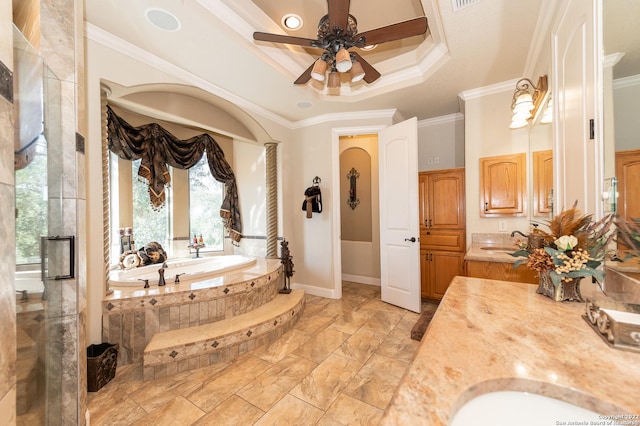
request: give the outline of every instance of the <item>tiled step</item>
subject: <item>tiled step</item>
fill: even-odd
[[[203,325],[157,333],[153,336],[145,348],[143,357],[144,375],[145,380],[167,376],[194,369],[204,367],[222,361],[228,361],[256,347],[275,340],[296,323],[304,308],[304,290],[292,290],[290,294],[278,294],[274,299],[247,313],[223,320]]]

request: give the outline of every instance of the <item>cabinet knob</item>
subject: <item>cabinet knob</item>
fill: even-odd
[[[488,202],[485,202],[485,212],[489,211],[488,210]]]

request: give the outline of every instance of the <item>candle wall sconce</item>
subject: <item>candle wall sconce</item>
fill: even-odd
[[[360,174],[353,166],[347,175],[347,179],[349,180],[349,197],[346,203],[354,210],[360,202],[356,195],[357,179],[359,178]]]

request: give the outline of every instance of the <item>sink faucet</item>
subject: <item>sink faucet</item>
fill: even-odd
[[[514,237],[516,233],[517,234],[520,234],[522,237],[527,238],[528,238],[527,235],[524,234],[520,231],[516,230],[511,233],[511,237]]]
[[[28,295],[27,290],[16,290],[16,293],[20,293],[22,294],[21,299],[21,301],[29,301],[29,299]]]

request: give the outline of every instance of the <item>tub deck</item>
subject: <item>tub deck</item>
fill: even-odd
[[[278,291],[285,285],[280,259],[271,259],[257,258],[255,264],[249,267],[232,271],[225,274],[202,280],[182,281],[178,284],[167,278],[167,285],[162,287],[154,286],[148,289],[123,287],[117,288],[103,299],[102,305],[103,319],[103,342],[118,343],[120,347],[118,365],[143,362],[147,346],[156,334],[177,330],[182,330],[231,319],[252,312],[269,303],[279,296]],[[276,309],[272,314],[272,322],[283,313]],[[191,361],[191,365],[203,366],[204,356],[199,362]],[[160,375],[165,374],[163,368],[156,368],[154,374]],[[294,321],[302,309],[296,308]],[[155,347],[153,353],[158,354],[157,350],[162,349]],[[173,352],[169,350],[164,356]]]

